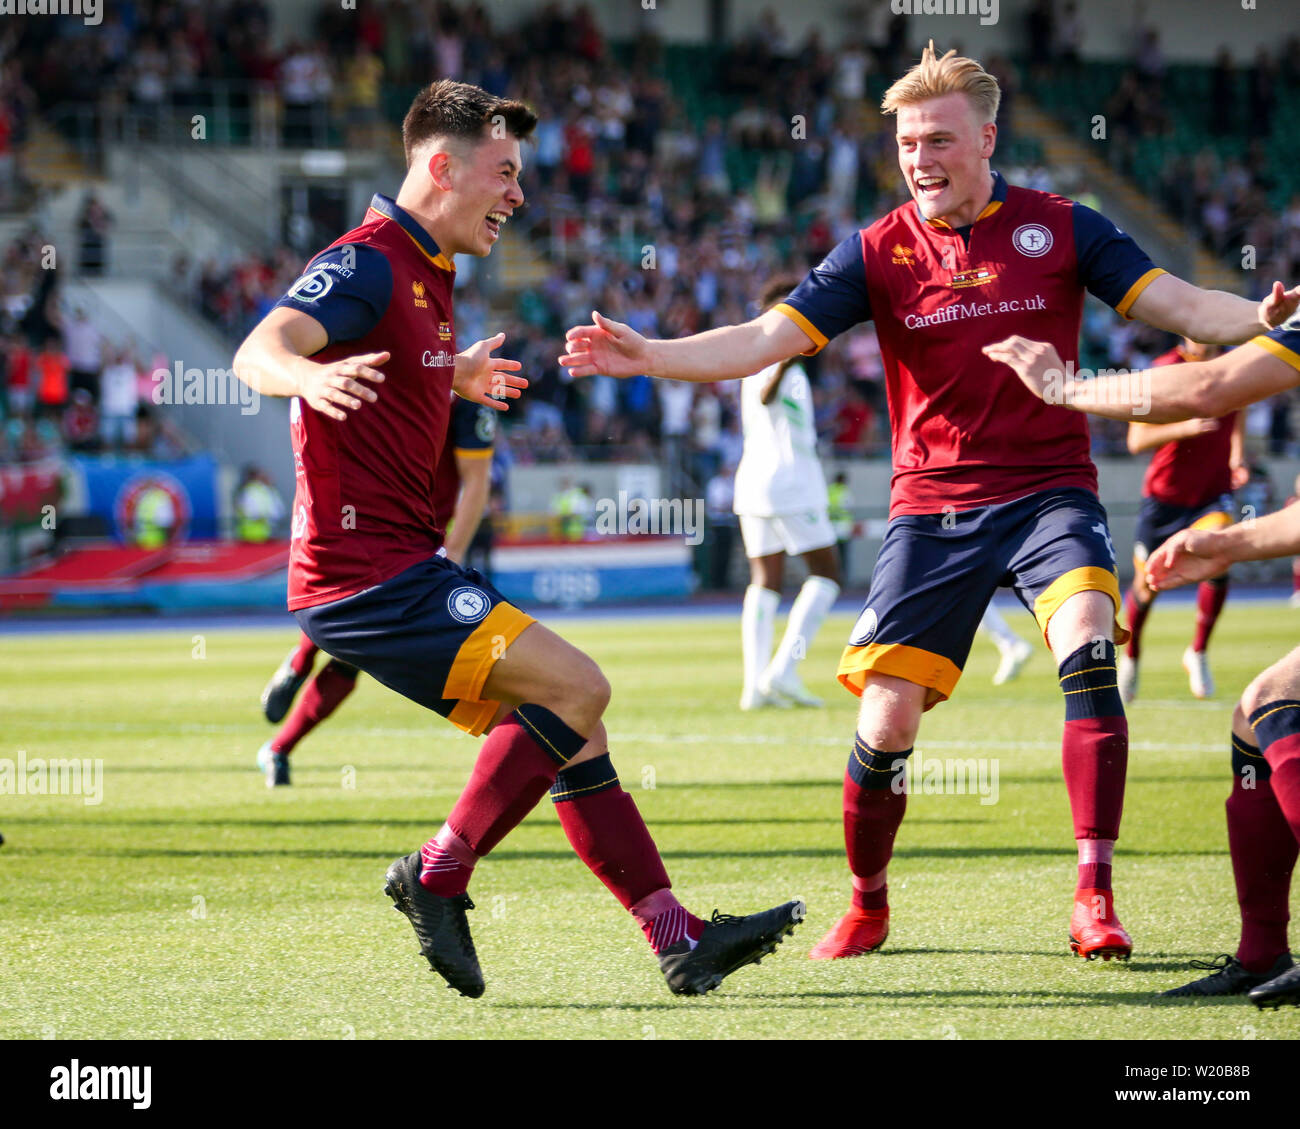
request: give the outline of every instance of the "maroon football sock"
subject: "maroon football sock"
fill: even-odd
[[[1125,598],[1124,609],[1130,633],[1130,637],[1126,652],[1129,658],[1136,661],[1140,658],[1140,639],[1144,625],[1152,604],[1151,599],[1144,602],[1139,599],[1134,588],[1130,587]]]
[[[1291,876],[1298,852],[1296,839],[1281,811],[1268,782],[1253,781],[1255,788],[1245,787],[1240,776],[1235,776],[1226,806],[1228,838],[1241,921],[1241,935],[1236,957],[1250,971],[1265,972],[1288,947],[1289,895]]]
[[[850,871],[858,879],[871,879],[886,869],[891,859],[897,834],[906,810],[907,796],[905,789],[896,790],[891,787],[865,787],[855,780],[851,769],[845,776],[843,791],[843,817],[846,848]],[[910,749],[905,753],[877,753],[882,757],[905,758]],[[859,908],[884,908],[878,905],[867,905],[864,900]],[[855,882],[855,894],[859,886]]]
[[[871,884],[872,880],[861,879],[855,877],[853,881],[853,892],[851,898],[851,903],[855,908],[866,911],[879,911],[888,909],[888,883],[882,880],[877,884]],[[872,888],[866,888],[870,884]]]
[[[1296,841],[1300,844],[1300,732],[1272,741],[1263,751],[1271,770],[1269,782],[1279,808]]]
[[[669,888],[671,883],[656,846],[632,796],[619,787],[555,804],[561,825],[578,856],[626,909],[658,890]]]
[[[358,673],[356,669],[331,659],[307,684],[292,710],[270,743],[274,752],[290,753],[299,741],[312,731],[317,725],[331,715],[356,687]]]
[[[1112,886],[1112,864],[1114,845],[1114,839],[1090,838],[1077,840],[1078,854],[1077,890],[1110,890]]]
[[[1288,905],[1291,875],[1300,849],[1300,702],[1285,699],[1269,702],[1257,709],[1249,719],[1259,744],[1257,748],[1233,733],[1233,789],[1227,802],[1229,840],[1242,923],[1238,960],[1251,971],[1266,971],[1287,948]]]
[[[1075,839],[1117,839],[1122,812],[1126,774],[1128,743],[1127,719],[1122,716],[1075,718],[1064,723],[1062,754],[1063,771],[1072,814]]]
[[[574,755],[587,742],[546,709],[530,704],[521,706],[496,725],[484,741],[467,784],[447,818],[445,828],[424,846],[425,866],[419,880],[432,893],[450,897],[465,892],[475,861],[490,852],[536,805],[552,785],[563,760]],[[544,748],[543,741],[558,752],[555,756]]]
[[[1224,576],[1211,581],[1200,582],[1197,589],[1197,618],[1192,648],[1194,652],[1202,652],[1206,650],[1210,635],[1225,603],[1228,589],[1228,579]]]
[[[289,664],[295,675],[301,676],[310,669],[319,650],[316,646],[304,633],[300,633],[298,642],[289,659]]]
[[[697,940],[705,923],[687,911],[670,891],[671,883],[658,850],[632,796],[622,789],[608,753],[561,771],[551,791],[560,824],[577,855],[640,924],[654,952],[660,952],[687,938]]]

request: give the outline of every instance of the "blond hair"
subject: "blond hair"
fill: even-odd
[[[932,39],[922,53],[921,60],[888,88],[881,103],[882,113],[896,114],[900,107],[953,93],[964,93],[976,111],[987,122],[994,122],[1002,94],[996,79],[974,60],[957,54],[952,49],[939,58]]]

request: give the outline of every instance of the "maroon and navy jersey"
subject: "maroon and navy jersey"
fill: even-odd
[[[435,553],[443,541],[435,503],[435,474],[447,435],[455,357],[452,305],[454,265],[421,226],[387,197],[376,194],[362,224],[315,257],[278,305],[305,312],[324,325],[330,343],[312,358],[323,363],[370,352],[390,351],[376,400],[350,412],[344,421],[332,420],[295,398],[290,409],[296,480],[289,573],[289,609],[298,609],[336,600],[381,583]]]
[[[453,396],[449,432],[435,476],[434,509],[438,519],[440,533],[444,533],[453,515],[459,494],[461,479],[457,458],[492,459],[497,423],[495,409]]]
[[[993,198],[967,230],[924,219],[911,201],[840,243],[778,308],[814,339],[814,353],[834,337],[865,319],[874,320],[886,374],[893,461],[890,516],[958,511],[1013,500],[1045,489],[1078,487],[1097,492],[1085,416],[1041,401],[1026,389],[1010,367],[987,359],[980,348],[1015,334],[1053,344],[1066,364],[1075,363],[1085,289],[1125,315],[1143,289],[1161,273],[1133,240],[1097,212],[1064,197],[1008,185],[995,172]]]
[[[1185,507],[1195,507],[1231,492],[1230,452],[1233,432],[1238,413],[1232,412],[1220,418],[1216,430],[1161,445],[1153,455],[1143,480],[1142,494],[1167,504]],[[1182,363],[1187,359],[1178,347],[1154,359],[1153,367]]]

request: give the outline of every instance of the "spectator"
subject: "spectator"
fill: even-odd
[[[129,349],[121,348],[113,352],[101,376],[100,417],[102,445],[109,452],[119,452],[133,445],[136,439],[136,410],[139,403],[137,389],[137,366],[133,363]]]
[[[69,367],[69,383],[72,390],[84,389],[97,399],[100,392],[100,378],[103,361],[103,338],[98,328],[91,320],[83,307],[77,307],[64,327],[64,336]]]
[[[284,503],[272,484],[269,476],[261,467],[249,466],[244,469],[234,500],[235,528],[235,540],[248,543],[262,543],[271,539],[275,527],[284,519],[286,511]]]
[[[99,449],[99,418],[91,393],[82,387],[72,392],[71,399],[62,416],[61,429],[63,440],[70,450],[79,453],[93,453]]]
[[[69,398],[68,362],[60,347],[59,339],[52,335],[46,338],[35,361],[37,414],[46,417],[59,417]]]
[[[108,235],[113,222],[112,217],[94,193],[90,192],[86,197],[77,222],[80,242],[80,268],[85,275],[99,276],[104,274],[108,263]]]

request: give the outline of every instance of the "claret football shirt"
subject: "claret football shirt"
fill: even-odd
[[[1142,290],[1161,273],[1132,239],[1097,212],[1061,196],[1009,185],[995,172],[993,197],[970,228],[962,230],[924,219],[914,202],[906,203],[839,244],[778,308],[813,339],[815,352],[840,333],[869,318],[875,322],[885,368],[893,459],[890,516],[958,511],[1016,499],[1049,488],[1078,487],[1097,491],[1085,416],[1038,400],[1006,365],[989,360],[980,349],[1013,334],[1053,343],[1065,363],[1076,363],[1084,290],[1092,293],[1125,316]]]
[[[387,197],[376,194],[362,224],[315,257],[277,305],[300,310],[322,323],[330,343],[311,358],[320,363],[383,350],[393,354],[380,368],[386,375],[374,403],[366,403],[337,422],[294,397],[290,415],[296,478],[289,574],[290,610],[335,600],[379,584],[435,553],[442,543],[442,526],[436,511],[436,471],[447,437],[456,351],[452,310],[453,264],[416,220]]]
[[[1230,458],[1232,437],[1238,413],[1232,412],[1220,418],[1215,430],[1164,444],[1155,451],[1144,476],[1142,494],[1167,504],[1192,508],[1207,503],[1232,490]],[[1152,361],[1152,367],[1183,363],[1187,358],[1176,347]]]

